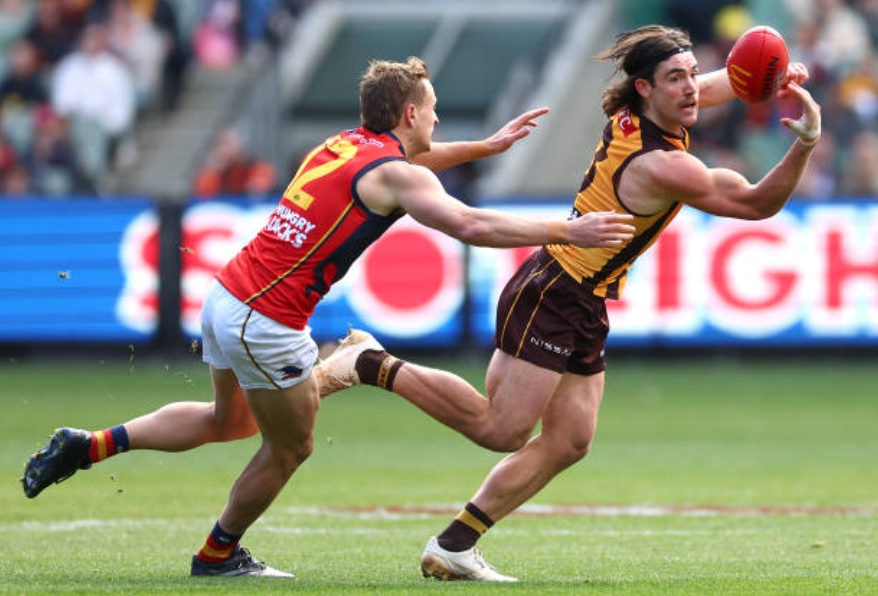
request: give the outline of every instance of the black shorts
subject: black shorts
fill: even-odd
[[[595,296],[589,286],[578,282],[563,270],[561,265],[543,248],[524,261],[505,287],[498,301],[495,342],[497,348],[513,356],[550,370],[587,375],[599,373],[605,369],[604,349],[609,326],[604,298]]]

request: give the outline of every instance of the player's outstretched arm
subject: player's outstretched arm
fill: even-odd
[[[426,168],[402,162],[389,162],[378,167],[361,178],[358,187],[359,196],[369,207],[385,213],[394,206],[401,207],[419,222],[466,243],[479,246],[502,247],[533,246],[557,243],[570,243],[579,246],[610,246],[632,239],[634,228],[626,223],[633,219],[629,214],[607,213],[591,213],[572,221],[544,221],[525,218],[501,211],[470,207],[448,195],[435,175]]]
[[[735,97],[726,69],[725,68],[698,75],[697,79],[699,90],[699,97],[698,104],[700,108],[708,107],[721,104],[731,100]]]
[[[538,125],[536,119],[549,112],[549,108],[544,107],[528,111],[511,120],[489,137],[480,141],[440,142],[432,142],[430,151],[419,155],[412,159],[412,163],[424,166],[434,172],[439,172],[456,165],[491,156],[506,151],[517,141],[529,135],[532,129]]]
[[[721,104],[734,99],[735,95],[730,83],[727,71],[725,68],[698,75],[699,93],[699,107],[703,108]],[[788,94],[786,88],[791,82],[802,86],[809,78],[808,68],[803,63],[795,62],[790,62],[780,82],[778,97],[784,99]]]
[[[787,91],[802,104],[802,115],[798,120],[784,118],[780,121],[798,137],[779,163],[756,184],[751,184],[739,173],[723,168],[708,168],[694,156],[681,152],[652,152],[633,168],[639,188],[658,188],[666,201],[677,200],[711,214],[742,219],[762,219],[772,216],[781,209],[792,194],[802,177],[813,149],[821,135],[820,107],[806,90],[794,82],[789,82]]]

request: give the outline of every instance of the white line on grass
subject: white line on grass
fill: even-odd
[[[540,517],[643,517],[676,516],[687,517],[762,516],[878,516],[878,507],[817,507],[795,506],[702,506],[676,505],[672,506],[656,505],[553,505],[525,504],[512,514],[517,516]],[[291,514],[353,517],[367,519],[415,519],[458,514],[463,505],[454,505],[370,507],[289,507],[284,510]]]
[[[15,524],[0,524],[0,531],[7,533],[25,531],[30,535],[41,534],[54,534],[87,530],[119,529],[140,530],[173,528],[182,531],[199,531],[210,525],[203,520],[188,520],[152,518],[139,520],[132,519],[76,520],[45,522],[28,521]],[[719,534],[749,535],[770,534],[774,531],[753,528],[745,529],[739,528],[723,532],[712,529],[682,529],[676,528],[654,529],[599,529],[591,528],[565,529],[549,528],[525,529],[500,528],[493,530],[500,534],[534,536],[620,536],[711,536]],[[352,528],[335,526],[329,527],[301,527],[279,523],[276,518],[268,522],[258,522],[255,527],[260,532],[289,535],[354,536],[374,536],[399,534],[400,530],[398,526]],[[846,528],[835,534],[853,536],[874,534],[870,529]]]
[[[878,516],[878,507],[795,507],[787,506],[765,507],[629,505],[549,505],[527,504],[511,515],[525,517],[689,517],[800,516]],[[154,527],[175,530],[195,530],[210,524],[210,520],[196,519],[149,518],[143,519],[97,519],[26,521],[0,525],[0,533],[27,532],[67,532],[93,528],[135,528]],[[366,520],[401,520],[424,519],[454,515],[460,511],[462,505],[438,505],[434,506],[352,507],[290,507],[279,509],[286,515],[310,517],[339,517]],[[271,515],[258,524],[260,529],[271,532],[295,534],[370,534],[379,531],[372,529],[345,529],[318,527],[301,527],[279,524],[277,517]],[[692,534],[691,530],[648,530],[657,534],[681,533]],[[568,530],[549,530],[548,533],[564,533]]]

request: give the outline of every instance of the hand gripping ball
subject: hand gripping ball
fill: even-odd
[[[789,63],[788,51],[782,36],[773,28],[766,26],[758,26],[748,30],[738,39],[732,48],[726,62],[726,67],[732,88],[737,96],[745,102],[750,104],[767,101],[774,96]]]

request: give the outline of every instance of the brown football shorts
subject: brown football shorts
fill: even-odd
[[[604,298],[595,296],[588,285],[580,283],[564,271],[561,265],[544,249],[540,249],[524,262],[506,285],[499,299],[497,310],[495,344],[497,348],[513,356],[550,370],[587,375],[599,373],[605,369],[604,349],[609,326]]]

